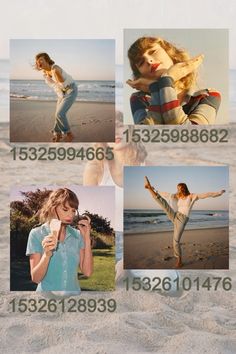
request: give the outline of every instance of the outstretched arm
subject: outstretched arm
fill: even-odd
[[[196,194],[197,199],[204,199],[212,197],[213,198],[221,196],[224,192],[225,194],[225,190],[221,190],[220,192],[210,192],[198,194]]]

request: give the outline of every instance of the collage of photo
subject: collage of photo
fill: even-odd
[[[0,250],[0,347],[2,353],[17,354],[31,353],[48,354],[236,354],[236,348],[236,120],[236,2],[215,0],[180,1],[166,0],[112,0],[46,0],[22,2],[11,0],[3,3],[0,30],[0,159],[1,165]]]
[[[68,172],[67,185],[56,185],[52,178],[50,183],[46,183],[38,177],[34,184],[12,186],[10,202],[11,265],[10,290],[15,291],[51,292],[58,295],[76,295],[85,290],[94,291],[112,291],[128,276],[138,277],[159,276],[178,277],[182,269],[229,269],[229,166],[178,165],[165,165],[165,147],[154,146],[149,138],[154,133],[162,135],[166,128],[170,146],[174,142],[181,142],[182,131],[198,149],[196,138],[203,127],[207,133],[219,126],[223,127],[229,122],[228,101],[228,31],[223,29],[210,30],[196,29],[124,29],[124,65],[116,65],[115,39],[10,39],[10,142],[14,144],[31,143],[28,157],[33,161],[36,147],[49,146],[48,155],[49,160],[58,160]],[[78,167],[78,182],[69,176],[75,169],[74,159],[81,156],[81,143],[86,152],[85,157]],[[50,161],[52,173],[58,173],[58,161]],[[87,143],[92,143],[92,155],[87,154]],[[221,71],[217,68],[219,60],[221,64]],[[213,41],[217,35],[217,45]],[[215,140],[216,133],[210,137]]]

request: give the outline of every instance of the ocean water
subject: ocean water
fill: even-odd
[[[112,102],[116,102],[116,109],[123,112],[123,70],[122,65],[116,65],[116,84],[112,81],[77,81],[79,89],[78,101],[89,101]],[[56,97],[52,90],[46,85],[44,81],[34,81],[36,82],[24,81],[18,84],[16,80],[15,83],[11,85],[11,96],[20,97],[24,96],[29,97],[33,96],[36,99],[41,99],[56,100]],[[9,80],[10,64],[9,60],[0,60],[0,122],[9,122]],[[236,114],[231,113],[236,110],[236,70],[230,70],[229,79],[230,88],[229,92],[230,112],[230,122],[236,122]],[[39,86],[36,85],[37,82]]]
[[[10,66],[8,60],[0,60],[0,122],[4,122],[9,121],[8,116],[9,118],[9,70]]]
[[[35,100],[44,100],[53,101],[57,99],[57,97],[53,89],[46,84],[44,80],[10,80],[10,96],[14,98],[21,98]],[[81,80],[77,80],[76,83],[78,87],[78,92],[77,101],[86,102],[86,101],[93,102],[104,102],[115,103],[115,81],[101,81],[97,80],[91,81]]]
[[[159,231],[168,231],[173,229],[172,223],[168,219],[165,213],[162,211],[150,209],[124,209],[124,233],[145,233]],[[212,228],[223,227],[227,227],[229,224],[229,215],[228,211],[224,210],[193,210],[190,214],[190,218],[188,223],[186,229]]]

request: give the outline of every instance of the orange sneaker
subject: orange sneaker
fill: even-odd
[[[63,142],[72,142],[74,138],[74,135],[70,132],[69,132],[65,134],[63,140]]]

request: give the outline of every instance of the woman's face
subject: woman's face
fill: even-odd
[[[181,191],[181,186],[177,185],[177,192],[180,193]]]
[[[56,208],[56,216],[62,223],[71,224],[74,218],[76,213],[76,209],[71,207],[67,201],[65,204],[59,204]]]
[[[111,147],[116,151],[120,150],[127,147],[128,144],[127,143],[125,140],[125,137],[123,133],[125,129],[124,128],[122,124],[123,123],[116,123],[115,136],[115,142],[113,143],[108,143],[109,147]]]
[[[36,61],[36,65],[39,70],[45,70],[49,68],[50,66],[49,64],[43,56],[41,57],[39,57]]]
[[[173,61],[167,53],[159,44],[155,44],[149,49],[145,51],[142,57],[136,64],[136,66],[142,77],[149,79],[158,79],[163,73],[173,65]]]

